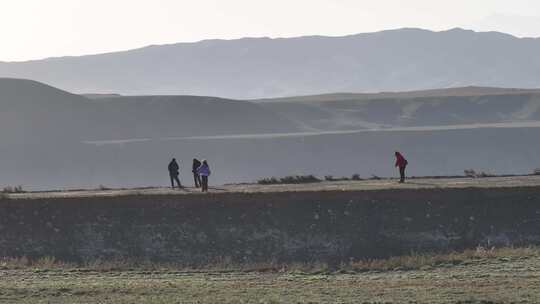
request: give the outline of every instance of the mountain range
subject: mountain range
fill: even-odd
[[[468,86],[482,86],[535,88],[540,87],[540,39],[520,38],[497,32],[477,32],[459,29],[438,32],[409,28],[337,37],[315,36],[277,39],[263,38],[249,38],[234,40],[208,40],[195,43],[182,43],[167,45],[157,45],[129,51],[87,56],[54,58],[23,62],[0,62],[0,77],[22,78],[36,80],[74,93],[140,95],[196,95],[240,99],[254,99],[345,92],[405,91]]]

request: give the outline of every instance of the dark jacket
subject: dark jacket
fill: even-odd
[[[201,166],[201,162],[199,160],[195,159],[193,162],[192,171],[193,173],[197,173],[197,169]]]
[[[179,175],[179,167],[178,163],[174,160],[170,162],[168,166],[168,170],[171,175]]]

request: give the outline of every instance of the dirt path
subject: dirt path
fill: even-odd
[[[514,176],[510,177],[474,178],[424,178],[410,179],[404,184],[400,184],[394,179],[330,182],[326,182],[291,185],[272,185],[242,184],[215,186],[210,186],[210,193],[265,193],[288,192],[311,191],[368,191],[390,189],[423,189],[446,188],[467,188],[471,187],[484,188],[519,187],[540,187],[540,176]],[[129,189],[97,190],[61,191],[51,192],[38,192],[15,194],[10,194],[6,196],[12,199],[64,198],[79,197],[96,197],[140,195],[202,195],[198,189],[188,187],[180,190],[167,188]]]

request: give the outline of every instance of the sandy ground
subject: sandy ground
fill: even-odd
[[[472,188],[532,187],[540,187],[540,176],[512,176],[510,177],[468,178],[420,178],[410,179],[404,184],[398,183],[397,179],[327,182],[287,185],[234,184],[210,187],[210,193],[270,193],[316,191],[369,191],[393,189],[401,189]],[[7,198],[14,199],[66,198],[123,196],[138,195],[203,195],[200,190],[191,187],[187,187],[182,189],[156,188],[122,189],[92,190],[73,190],[11,194],[6,194]]]

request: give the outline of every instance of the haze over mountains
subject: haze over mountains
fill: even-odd
[[[9,77],[34,79],[74,93],[115,93],[131,95],[190,95],[217,96],[226,98],[249,99],[342,92],[402,91],[465,86],[481,86],[535,88],[540,87],[540,39],[518,38],[505,34],[493,32],[480,33],[460,29],[438,32],[416,29],[401,29],[341,37],[328,37],[316,36],[284,39],[250,38],[229,41],[217,40],[148,47],[131,51],[89,56],[56,58],[26,62],[0,63],[0,77]]]
[[[527,173],[540,166],[538,133],[540,126],[540,91],[474,87],[415,92],[371,94],[335,94],[246,101],[194,96],[160,96],[76,95],[35,81],[5,78],[0,81],[0,185],[22,185],[28,189],[38,189],[109,186],[118,187],[168,185],[166,166],[172,156],[180,159],[182,180],[189,185],[191,158],[208,158],[213,169],[212,183],[249,182],[263,177],[302,174],[332,175],[337,176],[359,174],[364,177],[394,175],[392,152],[402,150],[411,162],[410,174],[415,175],[461,175],[464,169],[472,168],[495,173]]]
[[[32,80],[0,78],[0,134],[4,142],[29,142],[55,139],[65,141],[105,141],[230,135],[300,133],[372,129],[393,129],[407,127],[426,127],[527,122],[540,121],[540,90],[531,90],[471,87],[440,90],[393,93],[367,94],[333,94],[245,101],[209,97],[189,96],[158,96],[80,95],[72,94]]]

